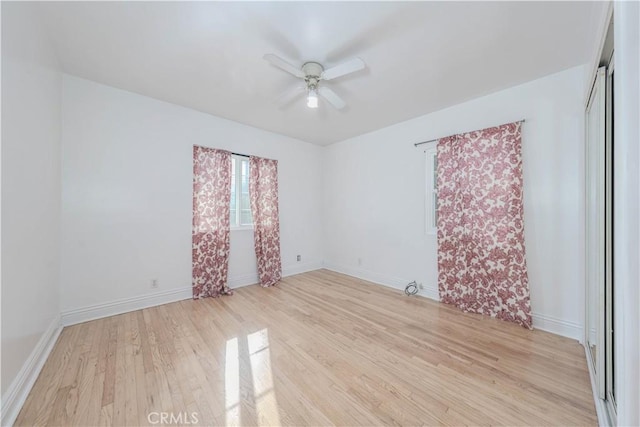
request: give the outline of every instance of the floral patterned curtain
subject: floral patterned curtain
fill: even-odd
[[[509,124],[440,139],[437,146],[438,232],[438,282],[440,298],[443,302],[454,305],[464,311],[478,313],[517,323],[531,329],[531,313],[524,236],[521,141],[521,122]]]
[[[192,282],[193,298],[215,297],[226,294],[233,294],[227,284],[230,241],[230,196],[231,174],[231,153],[221,150],[194,146],[193,153],[193,213],[192,236]]]
[[[275,285],[282,277],[280,246],[278,195],[277,160],[266,159],[252,156],[250,160],[250,175],[249,188],[251,207],[254,226],[254,243],[257,260],[260,285],[266,287]]]

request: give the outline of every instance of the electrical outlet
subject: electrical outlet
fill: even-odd
[[[301,260],[301,255],[297,255],[296,260],[297,258],[297,262],[300,262]]]
[[[158,288],[158,280],[156,279],[152,279],[151,282],[151,288]]]
[[[360,258],[357,259],[358,266],[361,266],[362,264],[362,259]]]

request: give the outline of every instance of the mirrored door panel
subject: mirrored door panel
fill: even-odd
[[[598,71],[587,109],[586,143],[586,253],[587,264],[586,317],[586,341],[595,371],[598,393],[601,398],[605,397],[605,362],[604,358],[605,326],[605,195],[606,97],[606,68],[602,67]]]

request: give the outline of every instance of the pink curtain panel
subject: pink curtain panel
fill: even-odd
[[[193,147],[193,213],[192,236],[192,282],[193,298],[215,297],[232,293],[227,284],[230,243],[230,196],[231,174],[231,154],[226,151],[197,146]]]
[[[441,301],[456,306],[466,312],[478,313],[517,323],[528,328],[532,328],[530,301],[524,239],[522,175],[521,138],[521,123],[519,122],[439,139],[437,149],[438,170],[437,174],[438,206],[437,236],[438,240],[438,284]]]
[[[250,176],[249,189],[252,214],[254,225],[254,244],[257,261],[260,285],[264,287],[274,286],[282,277],[280,246],[279,211],[278,204],[278,183],[277,160],[266,159],[252,156],[250,160]]]

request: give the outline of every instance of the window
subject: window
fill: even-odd
[[[232,160],[231,185],[230,222],[232,228],[240,228],[251,227],[253,223],[252,219],[249,195],[249,158],[233,155]]]
[[[437,232],[437,209],[438,205],[437,186],[437,153],[436,142],[430,143],[425,151],[426,167],[426,192],[425,196],[426,226],[426,233],[435,235]]]

